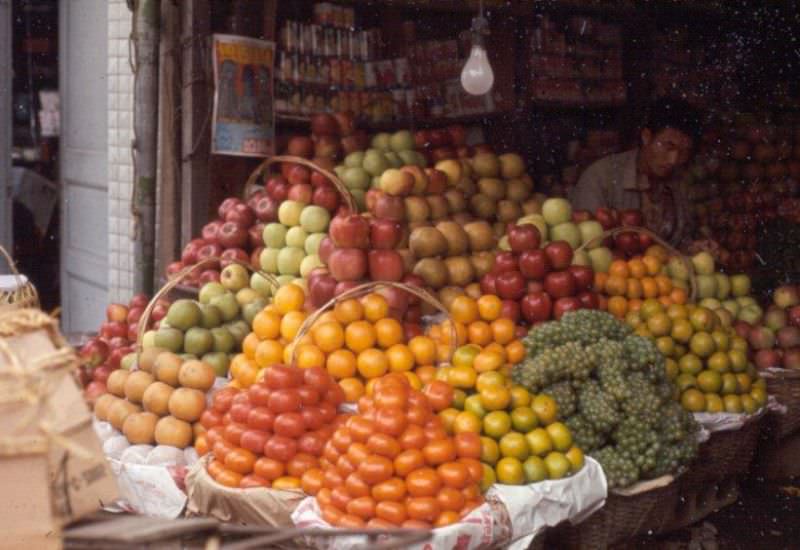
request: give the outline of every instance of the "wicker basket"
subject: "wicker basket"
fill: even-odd
[[[689,276],[688,285],[689,294],[688,299],[689,302],[694,302],[697,294],[697,284],[696,275],[691,261],[668,243],[651,231],[643,227],[633,226],[624,226],[615,228],[605,232],[577,248],[575,252],[584,251],[600,245],[607,239],[612,238],[620,234],[629,233],[643,234],[649,237],[657,244],[666,249],[670,256],[679,258],[684,265]]]
[[[768,395],[774,395],[778,402],[787,408],[786,414],[779,414],[771,415],[770,427],[774,439],[780,440],[800,429],[800,371],[794,370],[781,369],[779,370],[771,370],[768,378],[765,374]]]
[[[331,182],[334,187],[339,193],[347,208],[353,213],[358,213],[358,206],[353,196],[348,189],[335,173],[329,171],[308,160],[301,157],[284,155],[270,157],[264,160],[250,175],[244,187],[244,194],[245,198],[252,194],[257,187],[257,183],[267,172],[272,165],[283,163],[292,163],[300,165],[314,171],[318,172]]]
[[[0,246],[0,253],[5,259],[11,270],[16,282],[15,288],[11,290],[0,289],[0,308],[8,307],[19,308],[31,308],[40,309],[39,295],[35,287],[28,278],[20,274],[17,269],[14,261],[4,247]]]
[[[689,466],[687,472],[681,477],[683,484],[688,486],[718,481],[725,478],[746,475],[754,458],[758,442],[763,415],[759,415],[750,419],[738,430],[715,431],[711,433],[709,440],[701,444],[697,457]]]
[[[736,502],[739,496],[739,482],[734,476],[708,483],[696,483],[689,479],[678,478],[678,499],[676,505],[669,511],[665,510],[665,515],[668,519],[662,527],[662,532],[674,531],[698,522],[719,510]]]
[[[669,518],[665,511],[674,509],[678,504],[679,496],[677,484],[673,481],[667,485],[628,496],[610,493],[603,508],[578,525],[565,524],[556,528],[547,534],[547,542],[544,547],[551,548],[588,549],[607,548],[640,535],[662,532]]]

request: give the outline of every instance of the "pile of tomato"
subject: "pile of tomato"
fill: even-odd
[[[412,388],[406,376],[394,372],[377,380],[371,387],[371,395],[365,395],[358,401],[358,414],[352,416],[336,429],[324,448],[319,468],[312,468],[302,477],[301,486],[305,492],[315,496],[324,520],[334,526],[352,528],[372,527],[377,528],[428,528],[445,526],[457,522],[482,502],[480,484],[483,474],[480,437],[473,432],[449,436],[436,412],[448,407],[452,401],[452,388],[444,382],[435,381],[426,386],[424,392]]]
[[[302,369],[276,364],[264,369],[263,380],[255,383],[245,390],[229,387],[214,393],[211,407],[203,413],[200,422],[206,431],[197,437],[195,447],[201,456],[213,452],[213,459],[208,465],[208,472],[217,482],[225,486],[245,488],[249,487],[300,488],[302,476],[311,469],[320,467],[320,459],[326,444],[339,424],[348,419],[337,411],[344,398],[343,391],[320,366]]]

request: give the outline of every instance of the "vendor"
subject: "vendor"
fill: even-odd
[[[570,198],[574,208],[594,211],[600,207],[619,209],[640,209],[644,216],[646,226],[673,245],[679,246],[691,237],[691,217],[688,188],[681,176],[681,168],[687,164],[695,141],[699,136],[700,126],[699,113],[683,100],[663,99],[654,103],[649,110],[647,121],[640,134],[640,143],[638,147],[622,153],[608,156],[595,162],[586,169],[571,192]]]

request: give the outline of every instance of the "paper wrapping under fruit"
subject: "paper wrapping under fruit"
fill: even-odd
[[[183,488],[187,467],[196,462],[196,454],[192,448],[184,450],[166,446],[130,445],[122,434],[113,428],[109,423],[95,420],[93,428],[103,443],[103,449],[119,486],[121,499],[105,509],[112,511],[126,511],[159,518],[172,519],[180,517],[188,500]]]
[[[587,457],[584,466],[576,475],[560,480],[550,480],[523,486],[495,485],[485,494],[485,502],[456,524],[434,529],[432,539],[427,542],[411,546],[408,550],[434,550],[440,548],[457,548],[461,550],[475,550],[502,547],[514,550],[522,550],[528,547],[533,538],[546,528],[568,520],[578,523],[603,506],[607,493],[607,483],[601,467],[597,462]],[[295,526],[300,528],[334,529],[322,519],[315,497],[309,497],[302,501],[292,515]],[[345,550],[368,543],[365,536],[310,539],[309,544],[321,550]]]
[[[741,429],[744,425],[751,421],[755,421],[763,416],[768,412],[774,412],[780,414],[786,414],[787,408],[781,404],[772,396],[768,396],[768,401],[766,406],[761,408],[753,414],[737,413],[710,413],[702,412],[692,413],[695,419],[701,427],[710,432],[733,431]]]
[[[243,489],[226,487],[219,484],[208,474],[206,467],[210,459],[210,455],[206,455],[193,465],[186,476],[186,484],[188,499],[186,510],[188,516],[201,516],[214,518],[224,522],[259,526],[288,527],[292,526],[291,515],[298,505],[306,496],[300,489],[293,490],[258,488]]]

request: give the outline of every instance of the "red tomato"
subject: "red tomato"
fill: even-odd
[[[352,444],[348,449],[346,453],[349,459],[355,464],[359,464],[365,460],[371,453],[367,447],[364,443],[357,442]]]
[[[316,430],[322,427],[325,423],[324,417],[320,407],[312,405],[307,405],[302,408],[299,414],[301,415],[306,429],[311,430]]]
[[[424,429],[418,425],[410,423],[398,439],[398,440],[403,449],[422,449],[427,442]]]
[[[227,454],[224,462],[226,467],[234,472],[244,475],[252,472],[256,458],[255,454],[245,449],[237,448]]]
[[[350,501],[347,506],[347,512],[362,519],[367,520],[373,518],[375,515],[375,500],[370,496],[361,496]]]
[[[323,488],[323,473],[321,469],[317,468],[311,468],[304,473],[301,479],[301,488],[306,494],[314,496]]]
[[[201,415],[199,421],[202,426],[208,430],[212,427],[222,425],[222,414],[214,409],[206,409]]]
[[[406,495],[406,484],[402,479],[395,477],[372,487],[371,494],[376,501],[386,501],[403,502]]]
[[[323,402],[318,405],[318,407],[322,414],[323,422],[327,424],[331,422],[336,418],[337,412],[337,405],[332,404]]]
[[[295,439],[300,437],[305,431],[306,427],[301,414],[297,412],[285,412],[278,415],[275,419],[273,430],[275,434],[284,436]]]
[[[357,466],[349,459],[347,455],[341,455],[336,463],[336,467],[339,474],[345,477],[355,472]]]
[[[370,486],[365,482],[361,478],[355,471],[354,473],[349,474],[345,480],[345,486],[348,492],[348,494],[354,498],[370,495]]]
[[[259,430],[267,432],[272,431],[275,415],[267,408],[263,406],[257,406],[250,410],[247,419],[247,426],[253,429]]]
[[[371,453],[394,459],[402,450],[401,446],[394,437],[381,433],[374,433],[367,439],[367,447]]]
[[[366,482],[372,485],[388,480],[392,477],[394,470],[392,461],[385,457],[373,454],[369,456],[362,462],[358,466],[357,470],[361,478]]]
[[[230,409],[234,396],[239,393],[239,389],[226,387],[214,393],[212,400],[212,408],[221,414],[225,413]]]
[[[215,479],[218,483],[224,486],[236,488],[240,486],[242,475],[233,471],[229,469],[223,469],[218,475]]]
[[[318,462],[316,458],[310,455],[301,452],[295,455],[287,464],[286,468],[289,475],[294,477],[301,478],[306,471],[318,467]]]
[[[430,418],[432,413],[430,408],[422,405],[408,405],[406,416],[409,424],[420,426],[424,426]]]
[[[247,424],[248,416],[253,407],[249,402],[245,403],[236,403],[232,405],[230,411],[231,419],[235,422],[243,424]]]
[[[323,480],[324,487],[328,488],[332,491],[336,488],[342,487],[345,481],[344,477],[334,468],[330,468],[324,471]]]
[[[440,479],[435,469],[429,468],[419,468],[408,474],[405,481],[408,494],[414,497],[418,497],[435,496],[441,488],[442,484]]]
[[[226,425],[224,431],[224,436],[227,441],[235,446],[240,446],[240,442],[242,434],[247,430],[247,426],[244,424],[240,424],[236,422]]]
[[[267,406],[270,394],[272,390],[263,383],[255,383],[247,390],[250,403],[254,406]]]
[[[275,390],[282,389],[293,388],[299,386],[303,381],[303,374],[301,370],[293,367],[288,367],[281,364],[276,364],[267,368],[264,379],[265,384],[270,388]]]
[[[343,484],[339,484],[339,485],[331,489],[331,498],[332,504],[341,510],[346,510],[347,505],[352,498],[347,491]]]
[[[375,511],[377,517],[386,521],[390,522],[396,526],[400,526],[407,518],[405,505],[399,502],[387,501],[381,501],[377,503]]]
[[[268,433],[258,430],[248,429],[241,435],[240,442],[241,447],[257,454],[263,453],[263,449],[270,436]]]
[[[215,444],[219,441],[223,439],[224,432],[222,426],[217,426],[211,428],[207,430],[206,434],[206,438],[209,448],[212,449]]]
[[[331,437],[336,429],[332,425],[328,424],[317,429],[315,433],[324,441],[322,442],[327,442]]]
[[[376,426],[372,421],[360,416],[353,416],[347,421],[346,425],[354,441],[364,443],[368,440],[370,436],[376,433]]]
[[[232,405],[239,404],[250,404],[249,397],[247,392],[242,391],[236,394],[235,394],[232,400]]]
[[[375,425],[380,432],[391,435],[396,437],[401,435],[407,426],[407,420],[405,412],[401,409],[397,408],[381,408],[376,411],[375,418]]]
[[[409,388],[406,387],[399,384],[395,384],[389,387],[382,387],[378,390],[375,391],[373,398],[380,408],[396,408],[401,409],[406,407],[408,403]]]
[[[297,443],[298,447],[298,451],[319,457],[322,453],[324,446],[324,441],[318,433],[308,432],[299,437]]]
[[[446,408],[451,406],[454,396],[454,391],[452,385],[440,380],[433,380],[423,388],[423,390],[434,410],[438,412]]]
[[[287,462],[297,453],[297,444],[295,440],[283,436],[275,435],[267,441],[264,447],[264,455],[277,461]]]
[[[324,368],[317,366],[303,369],[303,380],[306,385],[316,389],[320,394],[324,394],[331,384],[331,378],[327,371]]]
[[[285,467],[283,463],[279,461],[263,456],[258,458],[254,464],[254,473],[259,476],[270,481],[278,478],[284,475],[285,471]]]
[[[301,407],[301,402],[300,397],[296,389],[280,389],[274,391],[270,394],[268,406],[271,411],[276,414],[287,412],[298,412]]]
[[[440,506],[436,498],[429,496],[425,497],[416,497],[409,499],[406,506],[408,516],[413,519],[431,522],[436,520],[440,513]]]
[[[249,474],[242,478],[239,485],[241,488],[270,487],[270,482],[266,479],[261,477],[256,474]]]
[[[337,384],[333,384],[328,387],[324,397],[324,401],[338,407],[338,405],[344,402],[345,398],[344,390]]]
[[[320,393],[317,389],[307,386],[302,386],[296,389],[300,397],[301,401],[304,406],[316,405],[320,400]]]
[[[341,453],[347,452],[347,450],[353,442],[352,438],[347,427],[341,427],[335,431],[331,439],[336,449]]]

